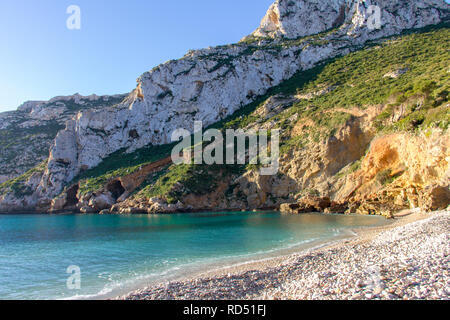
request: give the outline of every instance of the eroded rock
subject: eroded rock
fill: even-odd
[[[434,211],[446,209],[450,204],[450,191],[449,186],[430,186],[421,192],[419,199],[419,206],[427,211]]]

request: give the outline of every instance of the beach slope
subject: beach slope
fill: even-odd
[[[203,299],[211,300],[246,299],[265,299],[286,300],[309,299],[319,300],[328,299],[450,299],[449,260],[450,210],[431,213],[414,213],[403,217],[399,217],[390,225],[373,229],[359,230],[357,237],[336,242],[327,246],[288,256],[208,272],[189,279],[167,283],[133,292],[118,299],[142,300]]]

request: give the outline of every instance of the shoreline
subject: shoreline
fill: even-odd
[[[312,247],[273,257],[269,257],[254,261],[244,262],[201,272],[170,281],[149,286],[142,286],[124,295],[119,296],[114,299],[143,300],[170,300],[174,299],[185,300],[192,300],[205,299],[209,300],[248,299],[280,299],[284,300],[297,299],[402,299],[402,293],[389,289],[389,285],[385,285],[382,275],[377,276],[376,285],[364,284],[367,276],[361,275],[360,279],[350,276],[354,282],[353,288],[341,285],[336,288],[330,288],[322,285],[335,277],[340,278],[338,273],[332,270],[343,266],[346,270],[351,260],[363,260],[369,257],[365,251],[369,251],[383,234],[393,235],[401,229],[413,229],[419,225],[433,225],[435,219],[442,219],[448,223],[450,212],[446,210],[432,213],[424,213],[417,210],[407,210],[397,214],[393,222],[381,226],[351,229],[355,236],[332,240]],[[430,299],[449,299],[450,290],[446,284],[443,289],[439,288],[438,293],[434,295],[429,289],[428,295]],[[308,289],[300,294],[298,290],[305,286],[301,282],[321,284],[317,287]],[[444,280],[448,282],[448,271],[444,268],[440,272],[444,273]],[[399,254],[393,255],[382,258],[394,260]],[[344,259],[339,259],[354,250],[358,250]],[[297,282],[299,288],[286,288]],[[375,253],[375,256],[382,256],[384,253]],[[329,275],[322,279],[321,273]],[[330,264],[324,264],[325,260],[329,260]],[[364,272],[358,269],[351,272]],[[382,262],[379,269],[385,266]],[[426,294],[421,298],[428,298]],[[339,264],[333,262],[338,260]],[[369,278],[374,277],[369,274]]]
[[[118,297],[123,297],[133,292],[142,290],[144,288],[151,288],[166,283],[177,282],[197,279],[209,276],[228,274],[228,270],[239,271],[258,266],[274,263],[282,260],[293,255],[311,250],[316,250],[333,245],[341,241],[355,238],[357,234],[354,229],[360,229],[364,230],[374,227],[356,227],[343,230],[338,234],[329,236],[328,238],[318,239],[296,243],[289,246],[256,253],[247,254],[225,258],[225,260],[195,263],[191,263],[175,268],[179,270],[186,268],[183,272],[169,276],[161,280],[150,280],[146,277],[137,284],[130,285],[127,287],[115,288],[106,294],[94,295],[89,298],[106,300],[113,299],[118,299]],[[373,217],[386,221],[384,225],[389,224],[388,220],[378,215]],[[311,214],[324,215],[323,213],[313,213]],[[340,214],[332,214],[330,215],[343,216]],[[262,213],[263,211],[252,212],[255,213]],[[90,299],[85,297],[81,297],[81,299]]]

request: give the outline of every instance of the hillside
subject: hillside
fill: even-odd
[[[383,9],[383,28],[370,31],[364,24],[367,19],[367,9],[346,0],[315,2],[277,0],[257,30],[237,44],[189,52],[185,57],[159,66],[141,76],[136,89],[118,105],[81,112],[66,124],[66,128],[58,133],[51,147],[49,161],[0,186],[0,211],[62,211],[140,213],[154,213],[199,210],[228,210],[279,209],[291,212],[312,211],[372,213],[389,215],[394,211],[417,206],[432,210],[449,204],[449,110],[448,99],[449,77],[449,6],[442,1],[370,1]],[[192,130],[194,120],[202,120],[206,125],[221,129],[281,129],[281,156],[279,173],[274,176],[261,176],[255,165],[175,165],[170,164],[170,135],[177,127]],[[318,19],[297,19],[308,14]]]
[[[15,111],[0,113],[0,183],[17,177],[36,166],[48,158],[49,149],[54,139],[59,131],[65,128],[65,123],[76,115],[79,111],[99,109],[119,103],[126,95],[106,96],[98,96],[94,95],[86,97],[76,94],[72,96],[60,97],[56,97],[48,101],[30,101],[23,104]]]
[[[309,71],[297,74],[236,114],[214,126],[218,128],[282,128],[282,156],[280,173],[275,177],[262,177],[253,166],[223,166],[189,165],[165,167],[157,174],[151,173],[142,184],[132,186],[128,191],[132,193],[128,200],[114,207],[112,211],[131,212],[153,212],[181,210],[246,209],[276,208],[285,203],[310,195],[328,197],[339,203],[345,202],[350,196],[365,199],[382,191],[397,190],[396,197],[402,194],[401,190],[414,189],[397,208],[401,209],[419,205],[418,195],[429,184],[448,183],[449,136],[448,129],[450,118],[448,95],[450,80],[446,67],[450,59],[447,48],[450,31],[446,25],[434,29],[377,42],[356,53],[332,60]],[[89,208],[89,201],[104,190],[104,186],[117,178],[125,184],[129,175],[153,160],[142,149],[128,156],[135,161],[129,163],[118,154],[107,159],[96,169],[88,171],[79,177],[82,209],[96,211],[105,207]],[[170,148],[164,146],[153,150],[152,154],[158,154],[158,158],[169,156]],[[423,174],[423,170],[434,160],[438,162],[435,166],[436,176]],[[436,147],[441,147],[440,154],[433,160],[426,158],[426,154]],[[117,165],[106,172],[99,172],[99,168],[109,167],[115,160]],[[384,156],[383,163],[374,169],[370,161],[379,161]],[[410,150],[410,155],[399,151],[414,148],[419,144],[424,148]],[[422,162],[425,167],[414,168],[414,162]],[[398,149],[398,157],[389,158]]]

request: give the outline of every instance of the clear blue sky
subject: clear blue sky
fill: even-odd
[[[127,93],[136,86],[135,80],[144,72],[165,61],[181,57],[189,50],[236,42],[256,28],[273,0],[128,0],[1,0],[0,8],[0,111],[12,110],[27,100],[45,100],[58,95],[68,95],[77,92],[86,95],[93,93],[100,94]],[[67,7],[73,4],[81,7],[81,30],[67,30],[66,21],[69,16],[66,12]]]

